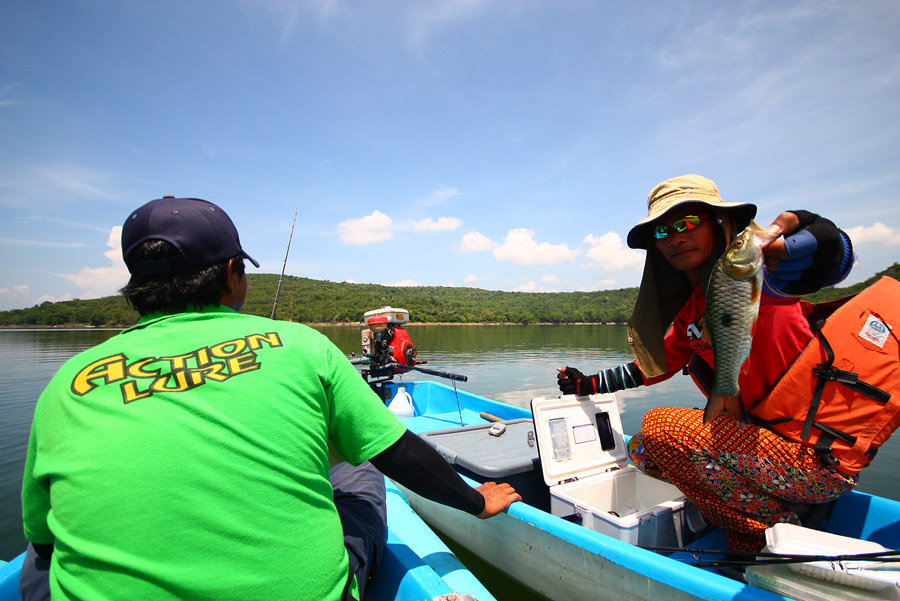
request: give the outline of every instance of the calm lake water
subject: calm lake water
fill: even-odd
[[[571,365],[590,373],[631,359],[624,326],[608,325],[576,326],[413,326],[407,328],[422,360],[427,360],[426,368],[466,375],[469,381],[455,384],[460,389],[526,408],[534,396],[558,396],[555,366]],[[48,381],[63,362],[81,350],[92,346],[118,333],[110,330],[0,330],[0,458],[0,559],[8,560],[22,551],[25,545],[21,527],[20,487],[29,431],[35,401]],[[702,406],[703,400],[688,377],[677,376],[666,383],[620,393],[619,399],[625,433],[638,431],[644,411],[659,405],[690,407]],[[900,435],[884,445],[873,464],[862,472],[859,490],[900,500]],[[319,327],[344,353],[361,352],[359,327]],[[405,376],[407,380],[438,379],[418,374]],[[507,597],[499,591],[493,591],[498,598]]]

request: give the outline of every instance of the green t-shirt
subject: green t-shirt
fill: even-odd
[[[306,326],[240,314],[222,305],[180,314],[146,316],[138,325],[69,360],[52,379],[36,405],[22,489],[25,536],[34,543],[54,543],[50,588],[54,599],[338,599],[348,576],[348,562],[329,480],[328,441],[342,458],[355,465],[380,453],[399,439],[406,428],[389,412],[339,350],[320,333]]]

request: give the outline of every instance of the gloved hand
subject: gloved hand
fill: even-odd
[[[853,263],[853,249],[849,237],[829,220],[808,211],[797,210],[791,211],[799,220],[799,226],[791,232],[787,232],[782,241],[770,245],[771,256],[778,257],[777,261],[767,261],[768,270],[766,280],[770,289],[779,295],[798,296],[814,292],[824,287],[832,286],[838,283],[848,275]]]
[[[558,368],[558,387],[565,394],[575,394],[581,396],[600,393],[608,393],[629,388],[634,388],[643,384],[643,377],[635,362],[631,362],[610,369],[606,369],[594,375],[586,376],[574,367]]]

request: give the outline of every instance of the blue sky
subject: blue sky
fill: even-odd
[[[118,245],[119,227],[132,208],[165,194],[205,198],[223,206],[239,227],[244,247],[270,273],[280,273],[295,209],[299,211],[286,273],[340,282],[475,287],[496,290],[565,291],[637,286],[644,256],[623,246],[628,229],[646,214],[646,194],[659,181],[688,172],[714,178],[725,200],[755,202],[765,226],[782,210],[805,208],[829,217],[851,234],[860,260],[848,283],[867,278],[899,259],[900,234],[900,3],[886,0],[857,2],[625,1],[292,2],[275,0],[131,1],[3,0],[0,11],[0,309],[21,308],[45,301],[113,295],[127,280]]]

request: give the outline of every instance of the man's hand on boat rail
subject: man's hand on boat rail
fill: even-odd
[[[513,502],[522,500],[521,496],[517,493],[513,487],[507,483],[486,482],[475,489],[484,497],[485,501],[484,511],[476,517],[482,519],[487,519],[505,511]]]

